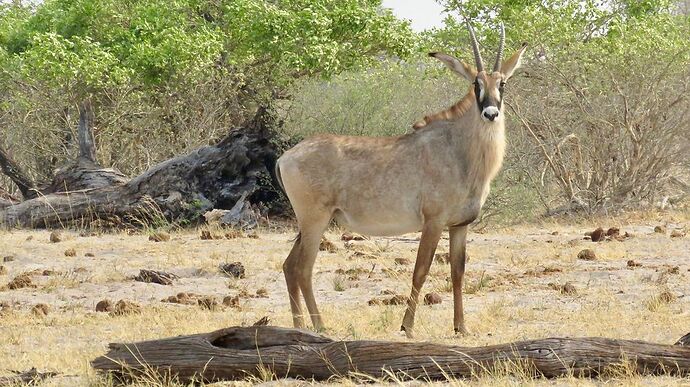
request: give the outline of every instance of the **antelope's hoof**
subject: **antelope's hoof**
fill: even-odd
[[[454,331],[456,335],[464,336],[470,334],[464,326],[461,327],[458,327],[454,328]]]
[[[400,331],[404,332],[407,338],[410,339],[414,339],[414,337],[413,328],[406,328],[405,326],[401,326]]]

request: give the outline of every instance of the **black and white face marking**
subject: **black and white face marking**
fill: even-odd
[[[486,82],[483,78],[477,77],[474,82],[475,92],[477,103],[480,113],[481,118],[486,121],[495,121],[499,119],[502,104],[503,90],[505,83],[502,79],[491,79],[491,82]]]

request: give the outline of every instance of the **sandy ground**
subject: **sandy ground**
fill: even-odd
[[[0,263],[0,304],[5,305],[0,315],[0,374],[36,367],[40,370],[61,372],[64,376],[44,383],[48,385],[108,385],[88,367],[88,361],[104,353],[108,342],[134,341],[208,331],[232,325],[247,325],[267,315],[274,325],[289,326],[291,322],[281,264],[290,249],[295,229],[275,226],[258,229],[258,239],[246,238],[201,240],[200,230],[173,232],[169,242],[150,242],[147,234],[108,233],[93,235],[63,230],[61,242],[51,243],[48,231],[0,231],[0,257],[11,257]],[[416,323],[417,340],[472,346],[551,336],[601,336],[672,343],[690,330],[690,236],[670,238],[672,230],[690,230],[688,216],[666,215],[637,219],[607,219],[567,226],[554,222],[489,231],[469,236],[469,257],[465,302],[468,336],[457,336],[452,333],[452,303],[448,265],[435,262],[423,292],[437,291],[444,301],[439,305],[419,307]],[[367,301],[391,293],[408,295],[417,244],[417,234],[344,243],[340,239],[341,231],[332,228],[326,235],[338,247],[336,252],[320,252],[315,271],[315,292],[329,329],[324,333],[336,339],[365,339],[406,340],[398,331],[405,306],[368,306]],[[621,374],[594,381],[570,379],[546,381],[499,375],[452,382],[456,384],[498,385],[553,384],[690,385],[690,379]],[[160,301],[181,291],[218,298],[241,295],[239,308],[224,306],[211,311],[196,305],[169,304]],[[102,299],[134,301],[142,306],[141,313],[117,316],[95,311],[96,304]],[[597,226],[618,228],[633,235],[622,241],[591,242],[582,236]],[[181,277],[169,286],[133,281],[139,269],[165,270]],[[244,279],[232,279],[218,270],[219,263],[241,261],[247,271]],[[7,284],[20,274],[28,272],[34,287],[8,289]],[[597,259],[589,261],[576,258],[585,247],[594,250]],[[31,310],[38,304],[46,304],[49,309],[46,316]],[[573,295],[559,290],[568,282],[576,289]],[[448,252],[447,235],[436,252]],[[666,233],[653,232],[656,225],[665,225]],[[65,256],[68,249],[74,249],[77,256]],[[409,262],[396,263],[395,258],[406,258]]]

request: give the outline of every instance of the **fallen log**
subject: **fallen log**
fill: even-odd
[[[507,364],[516,365],[535,376],[556,377],[565,375],[584,376],[595,376],[624,363],[641,374],[660,374],[687,375],[690,371],[690,347],[594,337],[576,338],[547,338],[481,347],[466,347],[418,342],[352,341],[336,341],[321,335],[302,330],[267,326],[227,328],[207,333],[127,344],[113,343],[106,355],[96,358],[91,364],[98,371],[112,374],[117,377],[128,379],[142,373],[155,372],[176,376],[182,380],[211,381],[242,379],[268,370],[278,377],[325,380],[335,376],[350,376],[354,375],[383,378],[393,375],[401,379],[444,380],[450,377],[465,378],[498,369],[505,369]]]
[[[273,200],[261,186],[261,176],[270,176],[276,159],[275,135],[274,131],[276,123],[273,115],[266,109],[260,108],[255,117],[244,126],[230,130],[228,134],[216,144],[199,148],[185,155],[166,160],[129,181],[116,170],[100,167],[95,161],[95,151],[93,138],[88,121],[88,108],[83,107],[79,125],[80,154],[75,163],[56,174],[51,183],[45,186],[38,197],[13,205],[0,206],[0,227],[63,227],[73,224],[88,225],[95,221],[103,225],[146,225],[148,221],[158,221],[164,218],[170,222],[193,223],[200,220],[205,212],[213,208],[230,209],[246,199],[250,203]]]

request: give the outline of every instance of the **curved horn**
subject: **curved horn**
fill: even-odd
[[[466,20],[467,27],[471,38],[472,48],[474,53],[477,72],[481,72],[484,71],[483,64],[477,40],[472,27],[469,21],[470,20]]]
[[[496,59],[493,71],[494,72],[500,71],[500,70],[503,54],[505,39],[505,32],[504,25],[502,22],[500,25],[500,37],[498,50]]]

